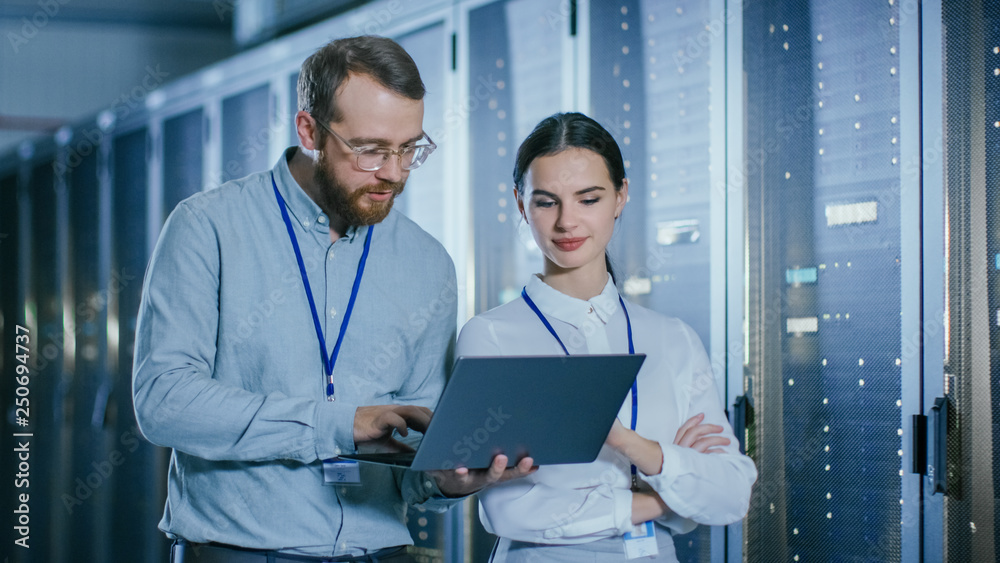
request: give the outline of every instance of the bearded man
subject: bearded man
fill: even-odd
[[[487,470],[424,473],[352,462],[337,457],[360,448],[401,448],[393,432],[406,437],[409,428],[423,431],[443,388],[456,329],[456,275],[452,260],[439,243],[391,206],[413,171],[437,148],[422,128],[424,87],[415,63],[399,45],[386,38],[368,36],[334,40],[304,61],[298,81],[297,146],[289,148],[270,171],[259,172],[180,202],[164,226],[146,273],[136,335],[133,396],[139,428],[152,443],[172,448],[167,501],[160,527],[173,541],[172,560],[190,562],[295,561],[409,561],[405,546],[413,543],[403,520],[407,504],[441,511],[487,484],[528,473],[531,463],[505,469],[507,458],[499,455]]]

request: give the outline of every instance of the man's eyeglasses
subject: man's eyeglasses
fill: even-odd
[[[359,147],[353,145],[334,131],[322,121],[314,118],[317,123],[343,143],[355,153],[358,167],[365,171],[376,171],[383,167],[391,156],[395,155],[399,157],[402,170],[413,170],[418,168],[425,162],[427,158],[437,147],[426,133],[416,144],[404,146],[398,150],[380,147],[363,146]]]

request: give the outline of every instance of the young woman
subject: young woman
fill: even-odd
[[[545,257],[543,271],[529,279],[520,298],[471,319],[461,332],[456,349],[458,356],[644,353],[648,356],[597,460],[589,464],[543,466],[531,475],[480,492],[480,517],[486,529],[500,536],[491,561],[620,561],[657,551],[656,561],[677,561],[671,534],[689,533],[697,524],[722,525],[742,520],[748,508],[751,489],[757,475],[753,462],[740,452],[721,405],[709,361],[699,338],[685,323],[625,301],[618,292],[605,250],[628,198],[628,184],[619,147],[609,133],[595,121],[579,113],[556,114],[542,121],[519,147],[514,173],[517,206]]]

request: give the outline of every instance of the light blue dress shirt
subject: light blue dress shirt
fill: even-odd
[[[147,270],[137,326],[133,388],[136,416],[143,434],[153,443],[173,449],[169,471],[167,504],[160,528],[171,537],[310,555],[356,555],[384,547],[413,543],[403,520],[407,503],[441,512],[456,501],[442,498],[434,481],[422,473],[361,464],[362,486],[324,486],[322,460],[354,450],[353,421],[356,407],[394,403],[434,407],[443,388],[456,332],[456,277],[453,262],[441,244],[396,210],[374,228],[369,258],[335,369],[336,402],[326,401],[325,374],[314,325],[294,253],[273,191],[270,171],[258,173],[181,201],[165,224]],[[329,351],[334,347],[369,227],[352,228],[336,242],[330,242],[328,218],[297,184],[286,165],[293,147],[274,165],[274,178],[287,206],[301,250]]]

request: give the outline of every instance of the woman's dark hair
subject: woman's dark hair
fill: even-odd
[[[298,106],[299,110],[308,112],[316,118],[339,122],[343,117],[336,103],[336,92],[350,73],[367,75],[392,92],[413,100],[422,100],[425,94],[425,88],[416,65],[407,52],[397,43],[391,39],[377,36],[360,36],[334,40],[321,48],[303,62],[297,82]]]
[[[609,176],[617,192],[621,190],[626,176],[624,162],[619,146],[609,132],[596,121],[581,113],[570,112],[555,114],[542,120],[521,144],[517,152],[513,176],[515,189],[519,197],[523,197],[524,178],[532,162],[537,158],[556,154],[570,148],[577,148],[589,150],[599,155],[604,159]],[[610,260],[605,252],[606,265],[613,281],[617,283]]]

